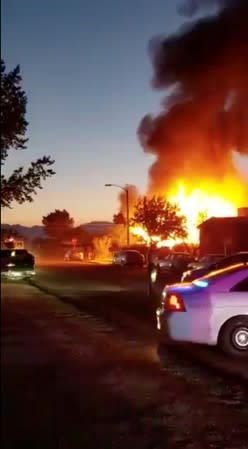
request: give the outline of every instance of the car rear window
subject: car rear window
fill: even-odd
[[[248,292],[248,277],[246,278],[240,282],[238,283],[233,287],[232,287],[231,291],[236,292]]]

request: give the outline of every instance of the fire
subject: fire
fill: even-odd
[[[186,217],[186,225],[188,234],[187,243],[199,244],[199,232],[198,225],[203,221],[211,217],[237,216],[237,208],[241,206],[244,197],[243,186],[236,180],[228,180],[221,184],[212,181],[207,184],[202,183],[200,186],[192,187],[184,181],[179,181],[166,197],[170,202],[178,205],[181,214]],[[132,234],[142,238],[148,245],[152,241],[157,243],[157,247],[167,246],[171,248],[175,245],[183,241],[176,239],[163,240],[159,237],[149,236],[145,230],[140,226],[135,226],[130,229]]]
[[[148,245],[152,242],[160,242],[161,240],[161,238],[157,236],[149,236],[148,234],[142,226],[132,226],[130,229],[132,235],[142,238]]]
[[[139,237],[148,245],[152,242],[155,243],[158,248],[165,247],[171,248],[178,243],[181,243],[181,240],[177,239],[172,239],[162,240],[162,238],[158,236],[149,236],[145,229],[140,226],[134,226],[130,228],[130,230],[132,235]]]
[[[242,187],[236,182],[226,182],[222,185],[212,182],[195,188],[191,188],[184,182],[180,180],[174,190],[172,190],[168,196],[169,201],[177,204],[182,214],[186,217],[187,221],[188,241],[191,243],[198,243],[199,239],[199,234],[198,225],[203,221],[211,217],[218,217],[233,216],[237,215],[237,209],[242,203]]]
[[[140,226],[132,226],[130,229],[132,235],[142,238],[148,244],[150,239],[146,231]]]

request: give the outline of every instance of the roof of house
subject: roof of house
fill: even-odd
[[[212,217],[208,219],[199,225],[198,228],[200,228],[214,224],[218,223],[223,225],[228,224],[240,223],[247,224],[248,226],[248,216],[236,216],[232,217]]]

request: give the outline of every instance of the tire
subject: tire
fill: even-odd
[[[242,315],[233,318],[226,322],[222,328],[220,332],[219,339],[219,345],[224,352],[229,355],[241,358],[245,358],[248,357],[248,317]]]

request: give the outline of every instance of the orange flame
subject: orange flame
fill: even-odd
[[[184,181],[179,181],[169,193],[167,197],[170,202],[178,205],[181,214],[186,217],[186,226],[188,234],[187,242],[193,244],[199,244],[199,231],[198,227],[201,222],[211,217],[237,216],[237,208],[243,205],[242,201],[244,198],[243,186],[236,180],[229,180],[220,185],[212,181],[208,184],[204,183],[197,187],[192,187]],[[151,241],[156,242],[158,247],[165,246],[171,247],[183,241],[176,239],[162,240],[162,238],[149,236],[145,230],[140,226],[135,226],[130,229],[132,234],[141,237],[148,245]]]
[[[239,184],[230,181],[221,186],[211,182],[207,185],[203,185],[196,188],[191,188],[184,183],[186,182],[180,181],[174,190],[172,190],[168,196],[169,201],[177,204],[181,212],[186,218],[187,221],[188,243],[198,243],[199,239],[199,234],[198,225],[203,221],[211,217],[237,216],[237,209],[242,203],[242,188],[237,185]]]

